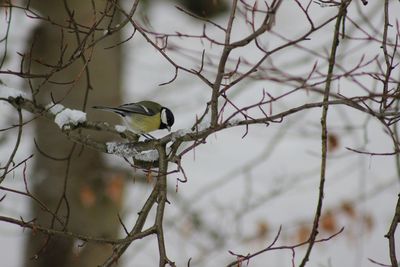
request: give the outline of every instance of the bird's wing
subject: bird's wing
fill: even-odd
[[[153,109],[145,107],[146,106],[139,104],[141,103],[130,103],[128,104],[124,104],[118,107],[117,109],[120,110],[120,111],[128,114],[129,113],[133,113],[140,114],[144,115],[151,116],[155,115],[157,113]]]

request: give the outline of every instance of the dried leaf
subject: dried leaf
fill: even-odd
[[[108,183],[106,189],[106,193],[109,198],[116,204],[120,204],[122,201],[123,192],[124,184],[124,178],[119,175],[114,175]]]
[[[372,231],[375,224],[374,221],[373,216],[370,214],[364,214],[363,219],[362,217],[363,221],[363,222],[366,227],[367,231],[370,232]]]
[[[265,239],[269,233],[270,229],[270,228],[269,224],[265,221],[259,221],[257,225],[257,238],[260,239]]]
[[[153,182],[153,178],[152,171],[148,171],[146,175],[146,176],[148,183],[152,183]]]
[[[88,185],[83,185],[80,190],[80,200],[83,206],[87,208],[92,207],[96,202],[96,196],[94,192],[90,186]]]
[[[311,231],[310,227],[306,225],[301,225],[297,231],[297,240],[299,243],[307,241],[309,238]]]
[[[331,152],[332,152],[338,149],[339,147],[339,139],[338,135],[331,133],[329,133],[327,138],[328,146],[328,151]]]
[[[325,214],[323,214],[320,221],[321,223],[321,228],[326,231],[330,233],[332,233],[336,232],[338,228],[337,225],[336,217],[334,215],[332,211],[328,210]]]
[[[352,203],[348,201],[343,201],[340,208],[344,213],[344,214],[353,219],[356,218],[356,211]]]

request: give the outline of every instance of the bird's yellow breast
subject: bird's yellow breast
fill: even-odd
[[[139,114],[135,114],[134,119],[130,119],[130,125],[133,129],[135,131],[139,131],[139,133],[146,133],[154,131],[159,129],[161,123],[160,114],[158,113],[152,116],[147,116]]]

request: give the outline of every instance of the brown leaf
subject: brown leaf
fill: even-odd
[[[259,221],[257,225],[257,234],[256,232],[257,238],[261,239],[265,239],[269,233],[270,229],[270,228],[269,224],[266,221],[262,220],[264,221]]]
[[[90,186],[88,185],[83,185],[80,190],[80,200],[83,206],[87,208],[92,207],[96,202],[96,196],[94,192]]]
[[[330,133],[329,133],[327,138],[328,146],[328,151],[331,152],[332,152],[338,149],[339,147],[339,138],[336,134]]]
[[[124,184],[124,180],[122,176],[120,175],[114,175],[108,183],[106,189],[106,193],[109,198],[116,204],[120,204],[122,201],[123,192]]]
[[[307,241],[309,238],[311,231],[310,227],[306,225],[301,225],[297,231],[297,239],[299,243],[301,243]]]
[[[366,227],[367,231],[370,232],[372,231],[375,223],[374,222],[373,216],[370,214],[364,214],[363,219],[362,217],[363,221],[363,222]]]
[[[330,233],[332,233],[336,232],[338,228],[337,225],[336,218],[333,213],[333,212],[329,210],[324,214],[323,214],[320,221],[322,229]]]
[[[343,201],[340,207],[341,211],[345,212],[344,213],[344,214],[353,219],[356,217],[356,211],[352,203],[348,201]]]
[[[152,171],[148,171],[146,175],[146,176],[148,183],[152,183],[153,179]]]

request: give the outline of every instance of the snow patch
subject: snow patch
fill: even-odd
[[[115,130],[120,133],[122,133],[126,131],[127,129],[127,127],[122,125],[115,125]]]
[[[143,151],[134,155],[134,158],[138,160],[149,162],[153,162],[157,161],[159,157],[158,155],[158,151],[156,150],[146,150],[148,151]]]
[[[53,104],[51,103],[47,105],[46,106],[45,108],[51,113],[55,115],[56,115],[65,109],[65,107],[63,105],[59,104]]]
[[[236,126],[242,121],[238,118],[233,118],[229,120],[228,125],[232,127],[232,126]]]
[[[156,150],[148,150],[140,152],[139,152],[131,147],[128,143],[122,143],[108,142],[107,144],[106,142],[107,149],[107,153],[114,154],[125,157],[130,158],[128,157],[132,157],[135,159],[148,162],[153,162],[158,160],[158,151]]]
[[[75,126],[86,121],[86,113],[83,112],[79,110],[72,110],[68,108],[66,108],[61,111],[57,113],[56,112],[56,116],[54,120],[57,125],[61,128],[65,125],[67,124],[71,124]]]
[[[0,83],[0,97],[3,98],[14,97],[12,98],[22,97],[27,99],[29,98],[27,94],[25,92],[21,91],[18,89],[12,88]]]

